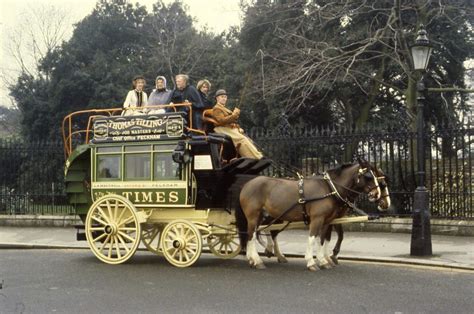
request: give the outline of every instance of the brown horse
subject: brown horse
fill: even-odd
[[[264,268],[264,264],[256,249],[256,232],[265,212],[273,218],[291,222],[298,221],[309,221],[309,238],[305,257],[308,269],[315,272],[318,268],[313,256],[313,245],[317,244],[316,256],[321,268],[330,267],[328,250],[322,251],[321,241],[316,242],[316,238],[324,239],[327,228],[331,221],[340,216],[348,202],[353,202],[360,193],[368,194],[369,201],[376,202],[381,196],[381,192],[377,178],[374,173],[375,168],[365,161],[359,159],[357,163],[342,165],[334,169],[328,170],[324,178],[316,177],[298,181],[265,177],[261,176],[253,179],[244,185],[240,194],[240,207],[236,211],[236,221],[241,240],[241,246],[246,248],[246,255],[251,266],[258,268]]]
[[[332,267],[339,263],[337,257],[338,256],[344,236],[343,225],[341,224],[336,224],[334,225],[326,225],[326,231],[322,231],[323,237],[320,241],[325,251],[327,250],[327,246],[331,240],[332,229],[337,233],[337,240],[333,250],[332,254],[328,260]],[[276,256],[279,262],[283,263],[287,262],[286,258],[281,252],[276,238],[281,231],[279,230],[274,230],[266,234],[267,240],[266,244],[259,241],[261,245],[265,247],[265,255],[269,257]],[[386,178],[384,173],[381,169],[377,168],[372,172],[375,174],[380,186],[381,192],[381,196],[378,202],[378,210],[383,212],[387,210],[391,205],[390,195]],[[340,210],[340,216],[336,218],[343,217],[350,208],[344,205]],[[263,224],[271,222],[271,219],[267,219],[263,221]]]

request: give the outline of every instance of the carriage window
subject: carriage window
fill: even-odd
[[[181,180],[181,169],[180,164],[174,162],[172,158],[172,153],[154,153],[154,176],[155,180]]]
[[[97,148],[97,153],[120,153],[121,151],[121,147],[119,146],[115,146],[111,147],[101,147]]]
[[[154,145],[154,150],[157,151],[172,151],[176,148],[176,144],[163,144],[161,145]]]
[[[121,166],[121,156],[115,155],[103,155],[97,157],[97,179],[119,179],[121,176],[120,170]]]
[[[149,180],[151,175],[150,168],[150,154],[129,154],[125,156],[125,179],[142,179]]]
[[[151,150],[151,146],[127,146],[126,148],[125,146],[125,151],[128,152],[147,152]]]

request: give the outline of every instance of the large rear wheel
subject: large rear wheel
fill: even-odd
[[[133,204],[124,197],[116,195],[106,195],[93,203],[87,215],[85,225],[86,236],[89,246],[96,257],[102,261],[109,264],[119,264],[128,260],[136,251],[140,241],[141,228]]]

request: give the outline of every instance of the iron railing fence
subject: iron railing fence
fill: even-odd
[[[0,140],[0,214],[65,214],[74,213],[73,207],[69,205],[66,197],[64,183],[64,158],[62,142],[50,142],[46,141],[36,142],[30,142],[18,140]]]
[[[248,133],[264,151],[266,155],[276,161],[274,165],[265,171],[265,175],[281,177],[294,177],[295,170],[306,176],[320,173],[340,163],[353,161],[354,156],[360,156],[381,168],[387,174],[392,202],[392,209],[387,215],[407,216],[412,213],[413,193],[416,187],[416,134],[406,129],[397,129],[386,126],[359,130],[349,130],[335,127],[292,130],[285,134],[265,129],[253,129]],[[0,214],[63,214],[74,213],[74,209],[67,202],[64,189],[64,159],[62,142],[27,142],[16,140],[0,140]],[[430,191],[430,209],[433,217],[438,218],[463,219],[474,219],[473,201],[474,129],[471,125],[455,126],[445,125],[431,128],[426,135],[426,167],[427,187]],[[375,206],[361,199],[357,204],[370,212],[376,212]]]
[[[388,178],[392,204],[391,210],[380,215],[410,216],[412,211],[414,191],[417,185],[416,152],[416,133],[409,130],[387,126],[374,128],[368,127],[361,130],[349,130],[342,128],[331,127],[294,130],[284,135],[274,130],[255,129],[249,134],[267,155],[278,162],[266,171],[266,175],[279,177],[294,176],[294,170],[305,176],[322,173],[326,170],[341,163],[353,161],[356,156],[363,157],[384,171]],[[430,209],[433,217],[438,218],[463,219],[474,219],[473,199],[474,129],[471,125],[457,126],[439,125],[427,131],[425,136],[426,158],[426,185],[430,192]],[[376,206],[362,199],[357,204],[372,213],[377,212]]]

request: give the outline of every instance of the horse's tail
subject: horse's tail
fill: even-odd
[[[239,233],[240,242],[242,250],[245,250],[248,240],[248,222],[246,217],[241,206],[240,202],[236,202],[238,203],[235,211],[236,223],[237,228]]]

